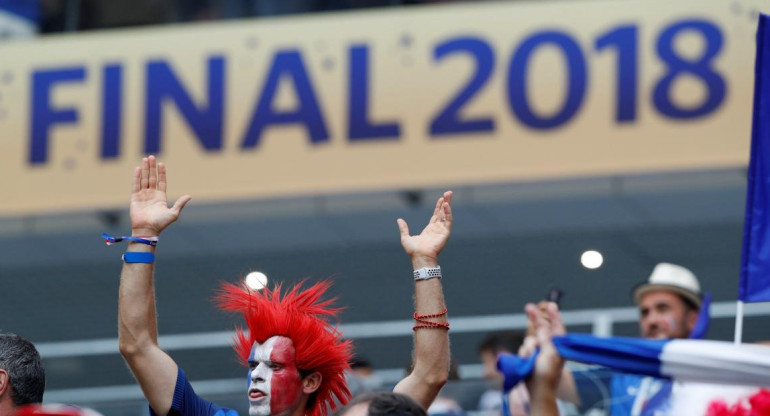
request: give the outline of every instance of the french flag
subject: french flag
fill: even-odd
[[[736,344],[728,342],[690,339],[657,340],[623,337],[600,338],[592,335],[582,334],[570,334],[553,338],[553,342],[558,352],[564,359],[582,363],[600,365],[617,371],[680,381],[740,385],[770,386],[770,347],[762,345],[748,344]],[[504,391],[508,391],[532,373],[538,352],[527,358],[522,358],[515,355],[501,354],[498,360],[498,369],[504,376]]]

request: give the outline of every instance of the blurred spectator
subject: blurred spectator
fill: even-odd
[[[32,343],[15,334],[5,333],[0,335],[0,416],[12,416],[19,406],[41,403],[43,398],[45,383],[45,374],[39,353]]]
[[[464,410],[456,400],[448,396],[444,396],[440,394],[434,401],[428,409],[427,412],[429,416],[463,416],[466,414]]]
[[[418,3],[423,1],[396,0],[272,0],[268,1],[258,0],[229,0],[228,7],[232,10],[240,10],[248,15],[259,16],[269,16],[308,13],[312,12],[383,7],[387,7]]]
[[[483,377],[487,380],[495,382],[502,382],[502,376],[497,370],[497,358],[500,353],[516,353],[524,341],[524,333],[520,331],[496,331],[486,335],[478,345],[478,351],[483,367]]]
[[[32,0],[18,1],[13,4],[35,4],[40,11],[39,23],[40,31],[44,33],[164,24],[168,23],[256,17],[264,17],[299,14],[328,11],[400,6],[416,4],[450,2],[450,0],[264,0],[113,0],[109,1],[93,0],[42,0],[38,3]],[[0,39],[4,33],[0,24]],[[34,35],[34,26],[30,33]]]
[[[207,6],[207,4],[201,5],[199,1],[191,1],[182,5],[176,2],[157,0],[114,0],[109,2],[96,0],[63,1],[59,0],[41,0],[41,32],[46,33],[68,31],[76,31],[161,24],[183,20],[184,14],[191,16],[198,14],[198,10]],[[189,16],[186,20],[196,20]]]
[[[667,263],[659,263],[654,269],[647,281],[637,286],[633,292],[633,297],[639,309],[640,315],[640,333],[643,338],[656,339],[689,338],[698,320],[702,299],[700,285],[695,275],[689,270],[681,266]],[[559,387],[559,397],[580,405],[583,410],[606,407],[612,416],[640,416],[653,415],[668,408],[672,385],[670,381],[648,377],[626,374],[616,374],[600,369],[573,373],[567,370],[562,375]],[[560,335],[565,331],[563,327],[554,331],[554,335]],[[541,304],[539,309],[544,310],[546,304]]]
[[[368,393],[358,396],[347,405],[333,414],[337,416],[427,416],[425,410],[416,402],[412,399],[404,395],[391,392],[381,392],[377,393]]]
[[[357,356],[350,363],[351,369],[346,375],[347,384],[352,396],[355,397],[363,393],[376,391],[382,387],[382,381],[379,376],[375,373],[372,364],[365,358]]]
[[[493,387],[482,394],[478,406],[478,410],[500,412],[503,406],[502,391],[503,376],[497,371],[497,358],[500,353],[514,354],[518,351],[524,339],[524,333],[520,331],[496,331],[486,335],[479,344],[478,351],[483,367],[483,376]],[[509,397],[509,403],[512,416],[526,415],[527,392],[523,385],[513,389]]]

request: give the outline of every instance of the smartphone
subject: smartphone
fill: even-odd
[[[564,291],[562,290],[558,287],[554,286],[548,292],[545,297],[545,301],[556,303],[556,305],[560,307],[560,302],[564,295]]]

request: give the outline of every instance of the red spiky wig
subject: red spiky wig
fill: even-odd
[[[215,298],[218,307],[226,311],[237,312],[243,315],[249,331],[247,335],[242,328],[237,327],[234,348],[243,365],[248,365],[248,359],[254,342],[262,343],[269,338],[275,336],[284,336],[292,340],[296,353],[295,361],[298,369],[309,372],[319,372],[322,376],[322,384],[308,403],[307,414],[311,416],[324,416],[338,404],[344,404],[350,399],[351,395],[345,381],[345,370],[349,369],[349,362],[352,356],[352,343],[348,340],[344,340],[341,333],[327,319],[336,318],[341,308],[332,307],[337,298],[322,301],[321,298],[331,285],[329,281],[321,281],[302,291],[303,280],[282,296],[281,284],[271,290],[266,288],[261,291],[250,290],[245,284],[239,286],[223,282],[221,289]]]

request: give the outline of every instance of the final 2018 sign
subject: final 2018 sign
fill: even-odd
[[[126,174],[143,154],[157,154],[173,168],[175,190],[211,200],[420,186],[745,165],[748,156],[755,21],[759,2],[704,2],[598,1],[543,4],[472,4],[136,30],[117,30],[12,43],[0,47],[0,125],[1,175],[20,179],[0,182],[0,192],[10,197],[0,204],[1,215],[123,205],[126,198]]]

